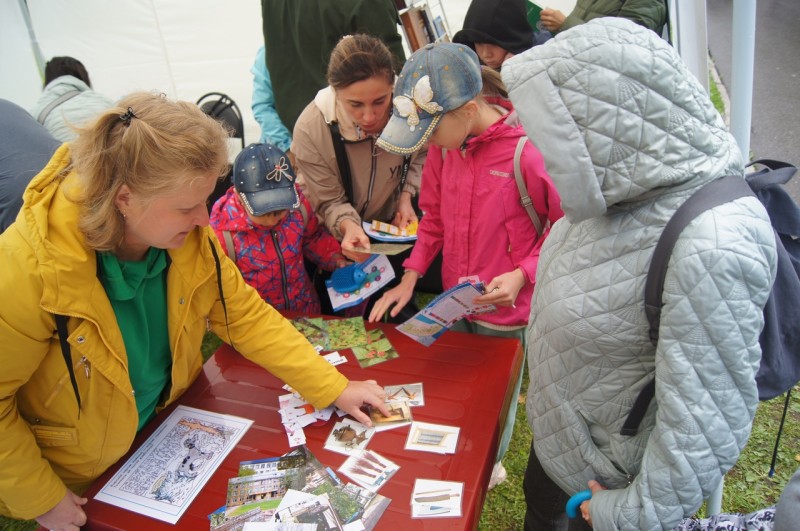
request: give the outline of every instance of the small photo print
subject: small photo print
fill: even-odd
[[[416,479],[411,499],[412,518],[457,517],[462,516],[463,483],[421,479]]]
[[[443,454],[451,454],[455,453],[457,443],[460,430],[458,427],[418,422],[414,422],[411,426],[408,437],[406,442],[405,449],[431,452]]]
[[[387,409],[389,410],[389,416],[385,416],[376,408],[371,408],[369,414],[374,426],[375,431],[383,431],[409,425],[413,420],[408,402],[402,401],[386,402]]]
[[[390,385],[383,387],[386,394],[386,401],[407,401],[410,407],[424,406],[423,384],[421,382],[399,385]]]
[[[400,466],[370,450],[364,450],[353,453],[342,465],[338,470],[357,484],[371,491],[376,492],[394,475]]]
[[[349,418],[345,418],[335,424],[324,445],[325,449],[341,454],[348,455],[364,449],[374,434],[375,430]]]

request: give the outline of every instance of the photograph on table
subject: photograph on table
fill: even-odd
[[[338,470],[359,485],[373,491],[378,491],[399,469],[398,465],[373,451],[369,450],[363,450],[351,454]]]
[[[407,401],[410,407],[416,407],[425,405],[424,398],[423,385],[420,381],[416,383],[413,383],[397,385],[388,385],[384,387],[387,401]]]
[[[349,455],[353,453],[364,449],[376,431],[352,419],[346,418],[335,424],[325,443],[324,448],[331,451],[345,455]]]
[[[410,408],[408,402],[402,401],[391,401],[386,404],[389,411],[389,415],[385,416],[377,408],[370,408],[369,413],[370,419],[372,420],[375,431],[383,431],[400,427],[410,425],[413,420]]]
[[[389,360],[398,358],[399,354],[380,329],[374,329],[366,332],[367,344],[360,346],[353,346],[351,349],[361,368],[366,368]]]
[[[409,430],[409,434],[406,442],[405,449],[431,452],[443,454],[454,453],[456,449],[460,428],[452,426],[443,425],[420,422],[414,422]]]

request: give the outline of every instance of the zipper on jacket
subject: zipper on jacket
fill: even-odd
[[[285,264],[278,241],[278,236],[274,230],[270,230],[270,233],[277,256],[281,265],[281,287],[286,309],[291,311],[291,303],[288,295],[287,280],[287,274]]]
[[[371,171],[369,185],[368,190],[367,199],[363,207],[359,213],[360,217],[364,218],[363,217],[371,200],[373,193],[376,174],[376,168],[377,164],[376,160],[377,156],[376,150],[377,146],[375,144],[374,138],[370,138],[371,148]]]

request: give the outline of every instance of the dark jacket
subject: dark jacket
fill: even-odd
[[[24,109],[9,101],[0,99],[0,234],[13,223],[22,205],[22,194],[32,178],[44,168],[60,144],[57,140]]]
[[[394,0],[339,0],[331,1],[309,0],[262,0],[262,15],[267,67],[272,79],[276,108],[283,124],[291,131],[303,110],[314,98],[318,91],[328,85],[326,75],[328,62],[331,52],[342,36],[357,33],[367,33],[381,38],[398,60],[398,71],[405,59],[401,38],[397,30],[399,20]]]

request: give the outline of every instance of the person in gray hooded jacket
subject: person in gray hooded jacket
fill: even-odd
[[[560,195],[565,216],[554,225],[542,249],[528,330],[529,394],[526,408],[534,435],[524,486],[528,505],[526,529],[557,528],[552,522],[562,517],[567,496],[590,487],[594,496],[580,507],[584,518],[597,529],[670,529],[696,510],[734,464],[749,436],[758,400],[755,377],[760,357],[759,334],[763,325],[762,311],[775,276],[776,256],[773,230],[763,206],[754,196],[737,199],[702,213],[684,229],[669,259],[657,346],[650,342],[644,304],[645,278],[654,246],[671,215],[690,195],[705,184],[727,174],[744,175],[742,155],[705,92],[674,50],[653,32],[621,18],[602,18],[585,23],[507,61],[501,73],[528,135],[541,152]],[[655,378],[655,395],[634,437],[619,434],[639,391]]]

